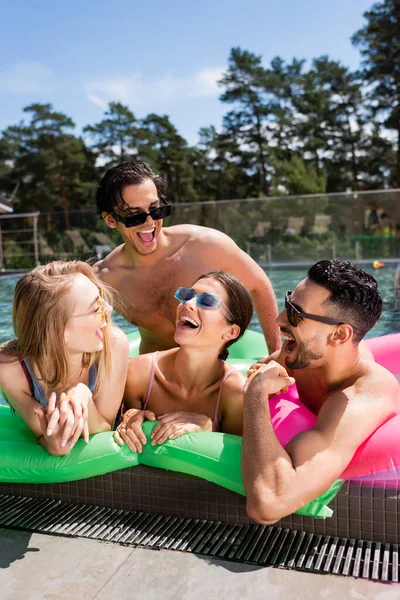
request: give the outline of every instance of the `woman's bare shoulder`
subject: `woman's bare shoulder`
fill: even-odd
[[[13,394],[21,392],[30,395],[29,385],[25,376],[19,360],[15,356],[13,357],[7,354],[3,355],[0,349],[0,386],[3,387],[6,392]]]
[[[113,324],[111,331],[111,336],[112,344],[114,348],[129,348],[129,342],[127,336],[123,330],[118,327],[114,325]]]
[[[226,373],[224,374],[230,373],[225,382],[223,388],[223,395],[229,394],[236,393],[243,393],[243,388],[246,381],[246,377],[239,371],[231,368],[227,365]]]

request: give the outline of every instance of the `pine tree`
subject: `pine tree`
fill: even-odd
[[[398,0],[384,0],[374,4],[370,10],[365,12],[364,16],[367,22],[352,38],[353,43],[358,46],[364,59],[362,63],[362,73],[364,80],[369,87],[367,97],[369,101],[372,114],[382,118],[385,127],[395,131],[397,139],[397,149],[395,167],[396,186],[400,188],[400,4]]]

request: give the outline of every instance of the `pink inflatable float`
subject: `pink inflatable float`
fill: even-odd
[[[343,479],[360,479],[364,481],[400,481],[400,414],[391,418],[382,425],[359,447],[352,460],[342,475]],[[316,416],[300,402],[297,391],[296,386],[291,386],[287,393],[278,395],[270,398],[270,409],[272,423],[276,434],[282,445],[286,445],[294,435],[313,427],[316,421]],[[400,373],[400,333],[369,339],[367,343],[373,354],[376,361],[396,376]]]

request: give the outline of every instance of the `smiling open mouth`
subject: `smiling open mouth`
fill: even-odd
[[[288,354],[289,354],[295,350],[297,345],[296,341],[294,339],[290,339],[286,341],[285,348],[285,353]]]
[[[192,329],[197,329],[199,326],[199,324],[193,319],[189,317],[185,316],[180,319],[179,324],[182,327]]]
[[[155,228],[151,230],[138,232],[137,235],[142,243],[147,244],[151,243],[154,239],[155,235]]]

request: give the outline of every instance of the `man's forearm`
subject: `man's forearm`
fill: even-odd
[[[278,309],[276,299],[272,287],[268,281],[268,286],[260,292],[259,290],[252,291],[252,299],[268,348],[270,354],[281,347],[281,343],[279,327],[276,325],[275,320],[278,313]]]
[[[266,522],[273,522],[279,518],[284,508],[281,504],[283,499],[288,497],[288,483],[293,473],[293,466],[289,456],[278,440],[273,430],[269,408],[268,400],[255,394],[245,397],[244,408],[242,471],[244,487],[246,492],[248,513],[255,519]]]

